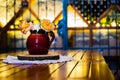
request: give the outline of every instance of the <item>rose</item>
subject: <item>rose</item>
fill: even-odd
[[[55,25],[51,22],[49,21],[51,20],[44,19],[42,21],[41,19],[41,24],[43,29],[49,31],[53,30],[55,27]]]
[[[40,25],[33,25],[33,23],[31,22],[28,23],[26,20],[22,20],[20,24],[19,25],[19,29],[21,30],[23,34],[25,34],[29,31],[31,30],[35,30],[39,31],[40,28],[41,30],[41,28],[45,30],[46,31],[50,31],[54,29],[55,27],[55,25],[51,22],[49,21],[51,20],[44,19],[40,21]]]
[[[20,24],[19,23],[19,28],[22,32],[23,34],[27,34],[26,33],[34,28],[34,24],[33,26],[32,22],[29,22],[29,24],[26,20],[22,20]]]

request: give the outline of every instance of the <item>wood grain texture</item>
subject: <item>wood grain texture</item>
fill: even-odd
[[[57,50],[53,51],[51,50],[50,49],[49,54],[59,54],[73,57],[73,60],[69,62],[58,63],[54,64],[50,64],[34,65],[15,65],[2,63],[2,59],[6,58],[8,54],[9,55],[13,55],[16,56],[22,54],[28,54],[28,52],[27,51],[23,52],[9,53],[0,54],[0,80],[22,80],[20,79],[25,80],[114,80],[114,77],[111,71],[108,66],[103,57],[98,51],[88,50]]]

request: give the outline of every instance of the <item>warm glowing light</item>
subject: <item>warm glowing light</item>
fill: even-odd
[[[107,30],[106,29],[102,29],[101,32],[103,35],[104,36],[108,35],[107,34]]]
[[[95,21],[94,19],[93,23],[97,22]]]
[[[67,19],[68,17],[67,21],[68,19],[67,24],[68,22],[68,27],[88,27],[87,23],[83,20],[79,13],[77,13],[75,9],[70,5],[68,5],[67,11],[68,9]],[[62,14],[61,12],[54,22],[56,25],[57,23],[55,22],[59,22],[56,20],[58,20],[62,19]]]
[[[106,27],[109,27],[111,25],[107,24]]]
[[[120,24],[119,25],[120,27]]]
[[[104,24],[106,23],[106,18],[103,18],[100,22]]]
[[[54,16],[55,15],[50,15],[46,18],[44,18],[49,20],[52,21],[55,19]]]
[[[68,19],[68,27],[87,27],[87,25],[84,21],[80,20],[75,21],[72,19]],[[71,18],[70,16],[69,18]]]
[[[111,24],[112,27],[115,27],[116,25],[115,21],[114,20]]]
[[[100,27],[100,24],[98,23],[97,22],[96,27]]]
[[[80,16],[70,4],[68,7],[68,27],[87,27],[87,23],[86,25],[85,20],[84,22],[81,16],[80,18]]]
[[[18,20],[17,20],[15,21],[15,25],[17,25],[21,22]]]
[[[90,24],[91,21],[89,19],[88,23]]]
[[[1,23],[0,27],[4,27],[6,24],[6,19],[1,17],[0,21]]]
[[[9,27],[12,29],[14,29],[14,26],[12,25]]]
[[[102,27],[105,27],[105,24],[102,24]]]

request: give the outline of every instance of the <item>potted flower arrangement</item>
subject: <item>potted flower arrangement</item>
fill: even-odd
[[[55,37],[55,36],[52,30],[56,27],[55,26],[52,22],[49,21],[51,20],[44,19],[42,20],[40,20],[40,24],[39,25],[35,25],[31,22],[28,23],[26,20],[22,20],[20,24],[19,25],[19,29],[23,32],[21,33],[25,34],[29,31],[32,33],[28,36],[26,44],[28,51],[30,55],[40,55],[44,54],[43,55],[48,53],[49,48]]]

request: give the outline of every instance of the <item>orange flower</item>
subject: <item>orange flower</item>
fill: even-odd
[[[19,25],[19,29],[23,32],[21,33],[25,34],[29,31],[32,30],[36,29],[34,30],[39,29],[38,27],[34,26],[32,22],[29,22],[29,24],[26,20],[22,20],[20,24]],[[42,20],[41,21],[41,25],[44,30],[49,31],[53,30],[55,27],[55,25],[51,22],[49,21],[51,20],[44,19]],[[40,28],[41,28],[41,27],[40,26]]]
[[[44,19],[42,21],[41,19],[41,24],[42,28],[48,31],[50,31],[54,29],[55,27],[55,25],[51,22],[49,21],[51,20]]]
[[[20,24],[19,25],[19,29],[23,30],[24,29],[28,27],[29,25],[27,21],[26,20],[22,20]]]
[[[19,25],[19,29],[23,32],[21,33],[25,34],[29,31],[33,29],[34,26],[33,25],[31,22],[29,24],[26,20],[22,20],[20,24]]]

